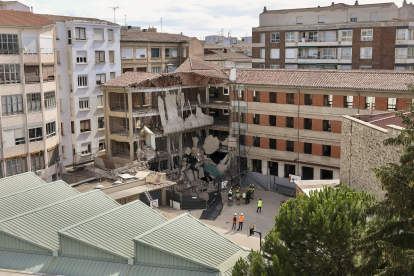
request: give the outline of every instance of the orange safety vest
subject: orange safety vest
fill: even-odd
[[[233,219],[233,223],[237,223],[237,216],[234,216]]]
[[[239,217],[239,222],[244,222],[244,217],[242,216]]]

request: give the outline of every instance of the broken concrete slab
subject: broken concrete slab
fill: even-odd
[[[199,139],[196,137],[192,137],[193,145],[194,148],[197,148],[197,146]]]
[[[184,154],[190,155],[192,151],[190,148],[186,147],[184,151],[186,153]]]
[[[192,170],[188,170],[186,171],[185,172],[185,173],[190,181],[194,181],[194,175]]]
[[[150,171],[142,171],[138,172],[135,176],[135,178],[146,178],[150,173]]]
[[[198,175],[199,178],[204,178],[205,177],[204,170],[202,167],[199,167],[197,168],[199,172]]]
[[[164,106],[164,100],[159,95],[158,99],[158,104],[161,121],[161,123],[164,129],[164,134],[174,133],[176,132],[180,132],[184,129],[183,120],[182,118],[178,116],[178,112],[177,105],[175,98],[175,95],[174,95],[167,93],[166,97],[165,98],[165,105],[167,112],[168,119],[167,121]]]
[[[205,141],[203,145],[204,150],[206,154],[211,154],[218,150],[220,143],[217,137],[212,137],[214,136],[210,135],[205,139]]]
[[[195,115],[191,113],[189,117],[184,121],[184,127],[187,131],[189,129],[201,127],[211,125],[214,123],[214,118],[211,116],[207,115],[203,113],[200,107],[196,107],[196,113]]]

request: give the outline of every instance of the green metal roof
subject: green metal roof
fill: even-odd
[[[0,197],[0,221],[32,210],[40,207],[45,206],[64,199],[78,195],[80,193],[71,187],[64,181],[60,180],[55,182],[45,183],[42,185],[34,187],[15,193]]]
[[[39,273],[43,273],[49,267],[52,262],[54,258],[50,255],[34,254],[21,253],[17,252],[5,251],[0,251],[0,268],[5,269],[19,270],[28,272]]]
[[[126,259],[134,257],[134,245],[133,238],[167,221],[166,218],[139,200],[118,207],[68,227],[59,231],[59,234],[81,242],[87,245],[97,248]],[[69,244],[65,246],[71,246]]]
[[[32,172],[25,172],[27,173],[23,173],[3,178],[0,179],[0,197],[10,194],[11,194],[24,190],[41,185],[45,184],[46,183]]]
[[[120,205],[98,189],[90,192],[82,194],[24,213],[14,217],[9,218],[0,222],[0,233],[4,233],[15,238],[50,251],[59,249],[59,241],[58,232],[59,230],[119,206]],[[7,243],[6,240],[1,242]]]
[[[215,272],[198,270],[184,269],[168,267],[151,266],[143,265],[133,265],[128,275],[129,276],[185,276],[217,276],[221,274],[219,272]]]
[[[247,252],[243,248],[190,215],[186,213],[177,217],[134,238],[134,241],[140,244],[157,249],[164,252],[201,265],[212,269],[224,271],[234,265],[235,261],[231,263],[235,258],[244,257]]]

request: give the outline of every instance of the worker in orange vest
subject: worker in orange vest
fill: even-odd
[[[233,222],[232,231],[233,229],[236,230],[237,224],[237,214],[236,212],[233,218]]]
[[[243,227],[244,217],[242,212],[239,218],[239,227],[237,231],[242,230]]]

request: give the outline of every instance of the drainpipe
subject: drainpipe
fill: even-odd
[[[301,174],[300,173],[299,168],[299,147],[299,133],[300,117],[300,92],[298,88],[296,87],[295,87],[298,92],[298,107],[297,124],[297,158],[293,161],[296,161],[298,165],[297,175]]]
[[[360,93],[356,90],[358,89],[355,89],[358,96],[358,111],[357,115],[359,115],[360,109]]]
[[[127,109],[126,94],[126,87],[124,87],[124,101],[125,117],[126,121],[125,122],[125,126],[126,128],[129,124],[128,125]],[[131,150],[133,151],[134,149],[130,149],[131,152]],[[129,132],[128,134],[128,139],[129,137]]]

